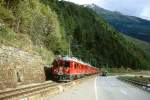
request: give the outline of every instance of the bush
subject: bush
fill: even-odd
[[[34,47],[34,49],[42,58],[44,62],[44,64],[50,65],[53,61],[54,57],[55,57],[53,52],[49,50],[46,49],[48,48],[38,47]]]

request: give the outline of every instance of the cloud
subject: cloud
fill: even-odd
[[[142,12],[140,13],[142,14],[139,14],[140,17],[146,19],[150,20],[150,8],[148,7],[149,8],[144,8]]]
[[[148,13],[150,17],[150,11],[149,13],[150,5],[150,0],[98,0],[97,4],[102,7],[109,10],[115,11],[119,11],[123,13],[123,14],[135,16],[141,17],[143,16],[147,16],[148,18]]]
[[[66,1],[75,2],[73,3],[80,4],[90,4],[95,2],[99,0],[64,0]]]
[[[74,3],[81,4],[89,4],[94,3],[98,5],[103,8],[113,11],[118,11],[126,15],[141,17],[141,18],[148,19],[150,20],[150,0],[65,0],[67,1],[76,2]]]

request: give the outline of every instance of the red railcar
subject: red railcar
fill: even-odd
[[[97,73],[97,69],[89,64],[85,63],[84,62],[73,57],[69,57],[65,56],[67,57],[57,57],[54,61],[50,70],[52,75],[53,75],[53,78],[57,80],[62,81],[60,80],[65,81],[74,80],[82,77],[86,75],[89,75]]]

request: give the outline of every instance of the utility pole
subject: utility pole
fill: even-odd
[[[68,53],[69,58],[71,55],[72,57],[71,50],[71,46],[72,42],[71,44],[72,40],[72,36],[69,36],[69,40],[68,38],[69,42]]]
[[[71,46],[71,41],[69,37],[69,43],[68,54],[70,58],[71,54],[71,48],[70,50]]]

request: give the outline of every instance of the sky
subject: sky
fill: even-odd
[[[114,11],[118,11],[122,13],[123,14],[132,16],[136,16],[144,19],[150,20],[150,0],[64,0],[66,1],[75,2],[73,3],[80,4],[91,4],[93,3],[99,6],[108,10]]]

